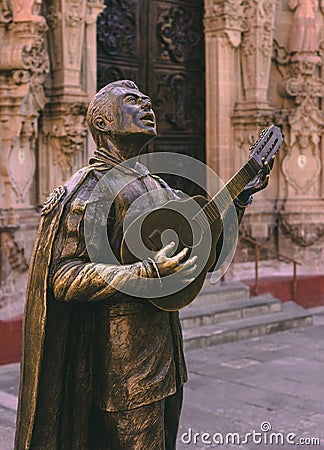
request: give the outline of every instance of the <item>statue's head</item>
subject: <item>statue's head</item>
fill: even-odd
[[[110,139],[116,143],[122,140],[131,139],[141,141],[143,145],[156,136],[156,124],[155,115],[153,111],[150,98],[146,95],[140,92],[137,86],[133,81],[127,80],[120,80],[108,84],[99,91],[91,102],[88,108],[87,117],[88,125],[97,146],[101,146],[103,140]]]

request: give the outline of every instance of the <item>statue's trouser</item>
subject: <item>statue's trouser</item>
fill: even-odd
[[[175,394],[157,402],[131,410],[118,412],[101,412],[101,430],[99,438],[101,450],[176,450],[176,444],[179,421],[181,411],[183,395],[183,390],[181,387]]]

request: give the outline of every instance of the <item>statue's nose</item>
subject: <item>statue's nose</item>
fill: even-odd
[[[151,101],[147,99],[144,99],[142,103],[142,109],[146,111],[150,110],[152,107]]]

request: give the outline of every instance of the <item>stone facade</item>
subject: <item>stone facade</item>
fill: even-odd
[[[323,128],[324,54],[323,0],[205,0],[206,98],[206,162],[226,181],[247,160],[249,147],[262,128],[274,122],[282,127],[285,141],[274,168],[268,188],[257,196],[243,223],[242,233],[300,260],[316,271],[323,271],[324,213],[324,180],[322,167],[324,158]],[[88,101],[96,90],[96,20],[104,5],[98,0],[0,0],[0,35],[2,44],[0,60],[0,318],[6,318],[22,313],[28,266],[39,220],[39,208],[53,188],[60,184],[87,161],[93,145],[85,125],[85,113]],[[249,247],[238,251],[240,262],[249,257]]]
[[[299,269],[300,274],[307,267],[307,271],[323,272],[324,253],[324,186],[322,166],[324,153],[323,131],[324,121],[322,97],[324,93],[324,29],[323,24],[324,2],[320,0],[205,0],[206,79],[206,150],[207,162],[225,181],[241,166],[248,156],[248,149],[261,128],[273,123],[281,126],[284,137],[284,144],[275,164],[268,188],[256,196],[253,207],[246,214],[241,232],[245,236],[249,236],[273,249],[303,262],[304,266]],[[240,245],[235,260],[242,262],[251,258],[251,249]],[[303,33],[303,39],[296,40]]]
[[[96,18],[103,7],[101,2],[82,0],[0,0],[0,38],[2,43],[0,57],[0,204],[0,319],[21,314],[24,302],[28,267],[39,221],[39,208],[53,188],[61,183],[88,160],[89,149],[85,117],[88,98],[96,92]],[[85,60],[90,66],[90,70],[84,71]]]

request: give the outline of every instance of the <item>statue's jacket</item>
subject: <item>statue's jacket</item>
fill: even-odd
[[[24,325],[24,338],[15,450],[77,450],[96,450],[91,434],[96,432],[94,410],[115,411],[128,410],[157,401],[174,393],[187,379],[182,346],[182,336],[178,313],[159,310],[150,303],[146,296],[140,296],[146,286],[139,282],[138,264],[124,266],[109,260],[112,254],[118,259],[125,213],[134,200],[146,193],[157,191],[161,204],[171,199],[178,198],[178,194],[157,177],[148,173],[145,167],[138,164],[135,169],[123,169],[120,177],[116,177],[114,164],[98,158],[87,167],[80,170],[62,187],[56,189],[45,204],[30,269]],[[111,255],[102,256],[107,233],[111,244]],[[123,292],[123,285],[132,287],[131,294]],[[107,203],[113,206],[107,209]]]

